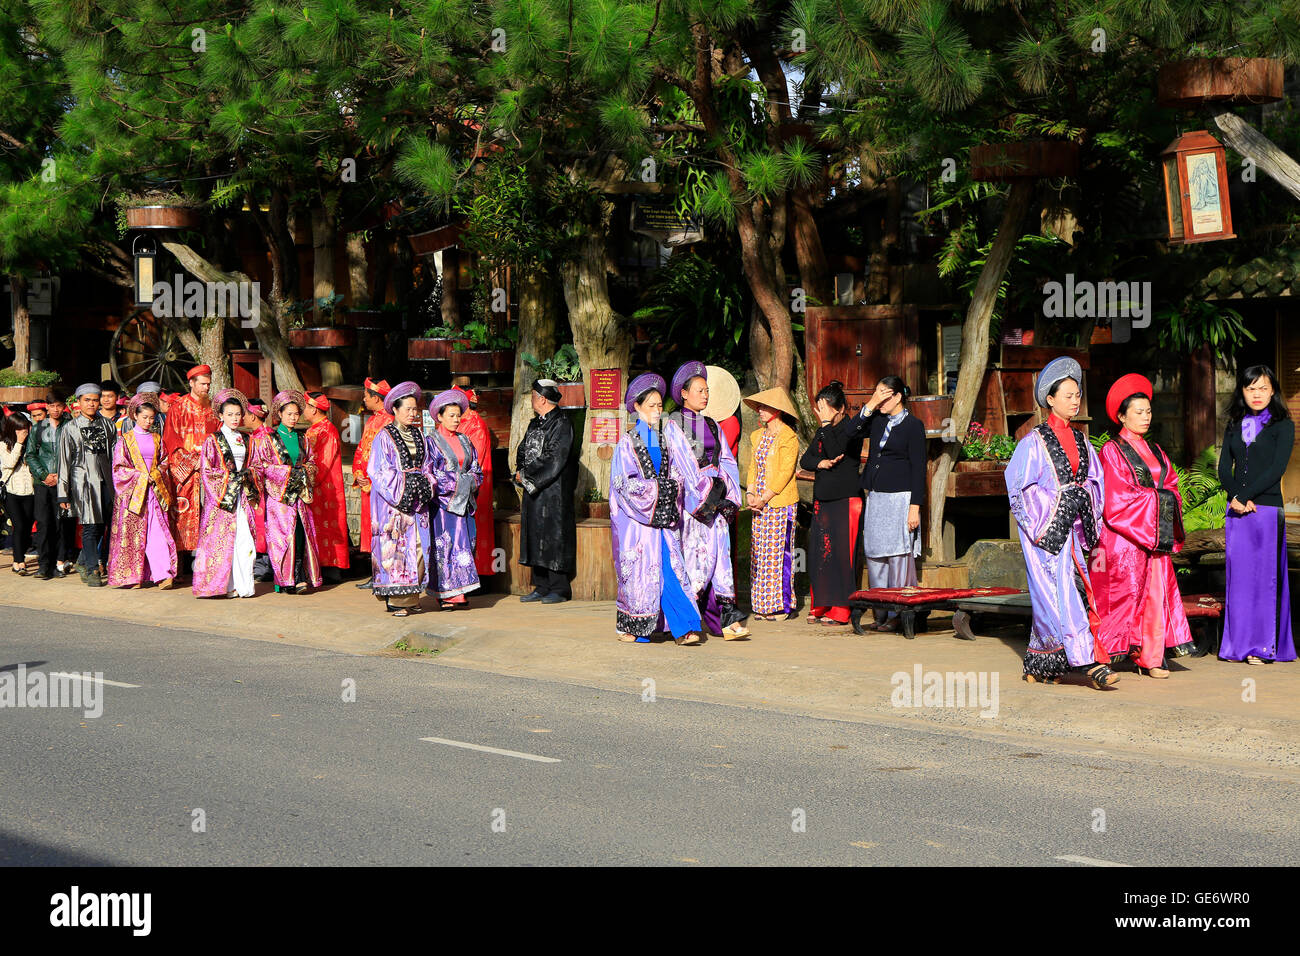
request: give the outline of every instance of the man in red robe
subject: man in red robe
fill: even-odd
[[[483,480],[476,494],[475,524],[476,534],[475,561],[477,573],[482,577],[494,573],[495,534],[493,508],[492,453],[492,438],[490,430],[481,416],[476,411],[477,397],[473,390],[458,385],[454,387],[465,393],[471,407],[461,418],[459,431],[466,436],[474,447],[483,472]]]
[[[199,472],[201,450],[205,439],[219,429],[219,422],[212,408],[209,395],[212,381],[210,365],[197,365],[187,373],[191,392],[172,404],[166,418],[162,438],[169,473],[174,491],[170,513],[173,534],[178,552],[193,552],[198,543],[201,505],[201,482]]]
[[[352,467],[352,482],[358,488],[360,499],[360,549],[367,557],[371,552],[371,520],[370,497],[371,485],[367,471],[373,443],[378,433],[394,420],[384,409],[384,398],[391,389],[387,380],[374,381],[367,377],[363,398],[364,408],[372,414],[365,426],[354,456]],[[361,589],[371,589],[372,577],[356,586]]]
[[[316,466],[316,481],[309,506],[315,526],[318,554],[323,576],[328,583],[336,583],[341,579],[340,570],[349,567],[350,538],[347,522],[345,494],[342,466],[342,448],[340,434],[329,418],[330,401],[322,392],[309,392],[304,416],[308,423],[307,437],[311,460]]]

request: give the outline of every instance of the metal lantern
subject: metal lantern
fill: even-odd
[[[153,290],[156,272],[155,267],[158,253],[156,241],[150,235],[139,235],[133,240],[132,251],[134,263],[134,299],[136,307],[150,307],[153,302]]]
[[[1166,200],[1169,242],[1174,245],[1234,238],[1228,192],[1225,148],[1204,129],[1181,135],[1161,153],[1162,175]]]

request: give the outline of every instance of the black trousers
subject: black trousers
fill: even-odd
[[[10,521],[10,536],[13,552],[13,561],[15,565],[23,564],[31,547],[31,531],[34,518],[34,495],[18,495],[7,491],[5,497],[5,509]]]
[[[39,482],[35,485],[34,504],[34,515],[37,527],[35,545],[39,568],[42,573],[53,574],[56,562],[71,560],[75,537],[75,523],[62,517],[62,512],[58,505],[57,486],[47,486]]]
[[[534,589],[543,595],[554,593],[567,599],[571,598],[571,585],[569,575],[562,571],[555,571],[539,566],[533,566],[531,570]]]

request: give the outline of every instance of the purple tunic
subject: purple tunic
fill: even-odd
[[[690,594],[701,595],[712,585],[712,596],[734,603],[736,594],[731,560],[730,515],[734,515],[741,505],[740,483],[737,463],[725,439],[721,441],[703,417],[683,408],[669,419],[675,424],[680,423],[708,489],[708,505],[702,515],[707,521],[698,520],[691,512],[683,512],[682,545],[683,558],[691,584]],[[715,478],[720,482],[716,490],[711,488]]]
[[[656,473],[647,448],[634,428],[623,434],[612,461],[609,495],[613,555],[618,583],[617,631],[644,637],[660,629],[663,586],[662,549],[666,543],[671,569],[687,597],[696,593],[681,555],[682,511],[698,509],[713,483],[699,471],[692,450],[679,426],[670,421],[663,422],[663,462],[661,471]]]
[[[295,566],[298,557],[295,553],[295,523],[300,521],[304,534],[303,575],[312,587],[321,587],[322,577],[316,542],[315,524],[309,505],[300,498],[304,488],[294,485],[295,469],[282,439],[275,430],[268,430],[253,444],[253,469],[261,476],[265,490],[265,524],[268,552],[276,584],[282,588],[292,588],[295,584]],[[306,476],[305,487],[309,490],[315,485],[316,468],[311,459],[311,443],[305,433],[298,436],[300,446],[298,462]]]
[[[430,581],[430,509],[435,479],[428,442],[418,430],[415,456],[411,455],[394,422],[376,433],[367,472],[371,485],[370,503],[372,520],[371,546],[374,594],[381,597],[424,593]]]
[[[1042,664],[1044,677],[1064,672],[1064,661],[1059,660],[1062,648],[1070,666],[1089,664],[1095,660],[1094,637],[1090,627],[1088,611],[1076,585],[1076,572],[1090,590],[1086,551],[1096,542],[1103,511],[1103,472],[1096,453],[1080,431],[1074,430],[1081,455],[1080,472],[1071,480],[1063,483],[1059,475],[1069,472],[1069,463],[1046,423],[1031,431],[1018,444],[1005,473],[1011,511],[1016,520],[1026,565],[1032,608],[1032,626],[1026,665],[1027,672],[1039,673],[1032,664]],[[1072,497],[1091,502],[1091,528],[1087,529],[1072,505]],[[1051,662],[1033,660],[1039,655],[1053,655]],[[1065,492],[1071,486],[1080,491]]]
[[[153,462],[160,442],[155,435],[133,427],[122,434],[114,446],[112,457],[112,471],[115,493],[107,570],[107,584],[113,587],[141,585],[146,573],[152,582],[160,582],[175,576],[177,569],[177,554],[164,509],[159,500],[156,485],[165,470],[165,462]],[[138,450],[143,469],[138,466],[131,452],[132,441]]]
[[[431,580],[430,590],[444,600],[477,589],[480,583],[475,563],[476,531],[474,515],[477,491],[483,480],[483,473],[472,444],[467,437],[458,433],[452,438],[435,430],[428,442],[432,457],[431,466],[437,498],[436,508],[432,508],[432,537],[435,550],[436,580]],[[458,461],[451,441],[459,442],[464,465]]]

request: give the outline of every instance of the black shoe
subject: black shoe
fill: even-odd
[[[553,592],[548,594],[541,599],[541,603],[546,604],[555,604],[567,602],[570,599]]]
[[[547,595],[543,595],[541,591],[536,590],[526,595],[520,597],[520,601],[523,603],[529,603],[543,601]]]
[[[356,589],[367,590],[373,590],[373,576],[365,581],[355,585]]]
[[[42,580],[53,580],[54,574],[48,571],[42,569],[37,571],[35,575],[36,578]]]

